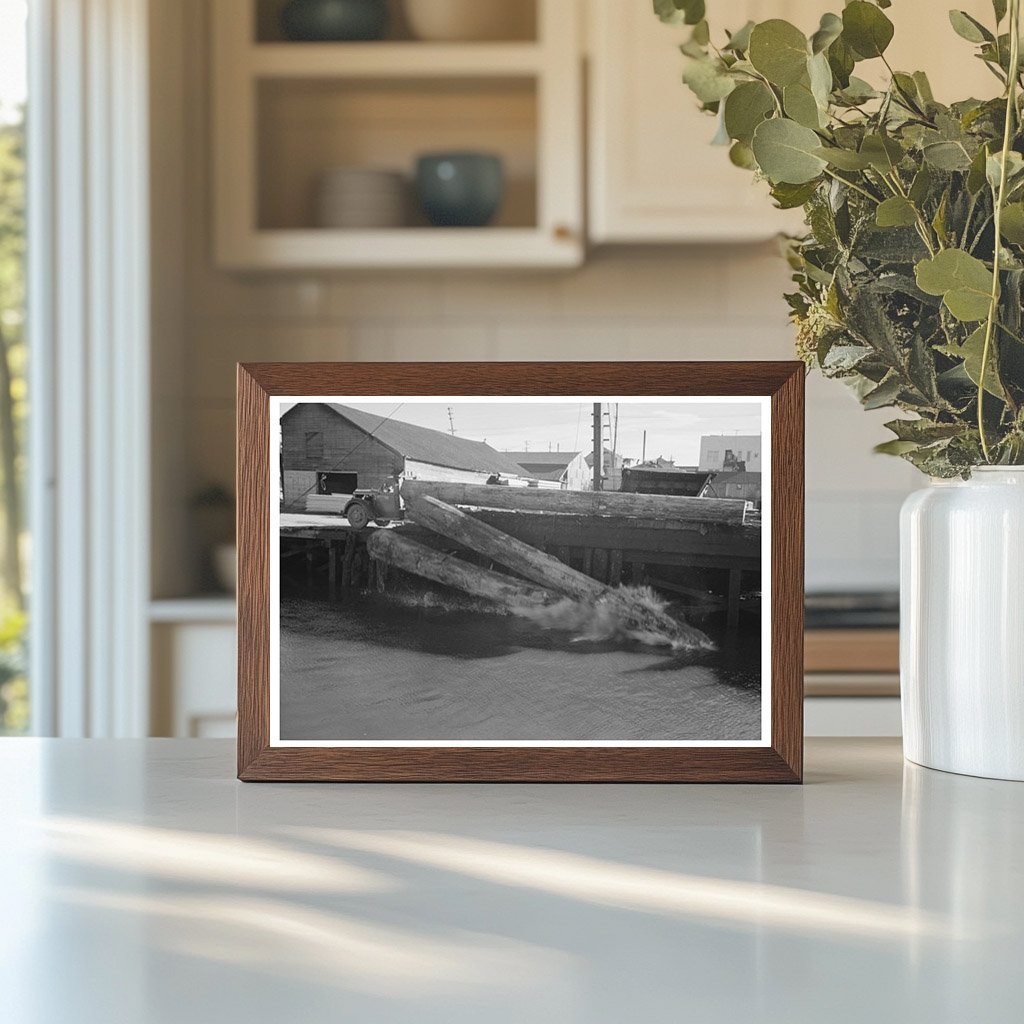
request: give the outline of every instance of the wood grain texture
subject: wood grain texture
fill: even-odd
[[[238,368],[238,543],[239,547],[238,776],[244,781],[709,782],[798,782],[802,780],[803,616],[803,364],[796,362],[637,363],[361,363],[245,364]],[[770,747],[698,747],[288,748],[270,747],[269,668],[269,396],[432,395],[771,396],[772,413],[772,734]]]

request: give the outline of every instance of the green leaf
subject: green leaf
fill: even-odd
[[[1007,11],[1007,0],[993,0],[993,7],[997,25],[1006,17]]]
[[[861,400],[862,404],[866,410],[872,410],[893,405],[899,397],[902,390],[901,380],[898,375],[894,374],[863,396]]]
[[[729,42],[725,45],[724,49],[740,53],[745,53],[749,47],[751,33],[756,23],[753,21],[749,21],[734,33],[730,35]]]
[[[934,215],[932,219],[931,224],[942,247],[948,246],[949,242],[949,238],[946,226],[946,221],[949,208],[950,192],[947,188],[943,193]]]
[[[880,58],[893,38],[894,30],[893,24],[879,8],[865,0],[853,0],[843,10],[843,38],[860,59]]]
[[[925,72],[918,71],[913,73],[912,77],[917,88],[918,94],[926,104],[934,103],[934,97],[930,83]]]
[[[923,204],[929,193],[934,181],[933,173],[927,164],[922,164],[919,170],[915,176],[908,194],[909,199],[918,206]]]
[[[965,184],[969,194],[975,196],[986,185],[986,167],[988,155],[987,147],[982,147],[971,160]]]
[[[807,39],[795,26],[781,19],[770,19],[755,26],[751,33],[747,57],[754,67],[770,82],[781,87],[796,83],[805,73],[809,52]]]
[[[876,225],[881,228],[911,226],[917,222],[917,216],[914,206],[909,200],[899,196],[895,196],[885,200],[876,208],[875,217]]]
[[[878,454],[883,454],[901,456],[909,452],[914,451],[920,447],[919,443],[915,441],[903,440],[891,440],[874,446],[873,451]]]
[[[850,85],[852,72],[855,66],[855,57],[852,51],[841,35],[827,50],[828,60],[837,88],[844,89]]]
[[[855,76],[850,76],[848,85],[841,90],[841,97],[845,101],[855,106],[876,98],[880,95],[870,84]]]
[[[695,25],[705,17],[705,0],[653,0],[653,10],[662,22],[669,24],[682,24]]]
[[[954,317],[964,322],[972,322],[986,318],[989,310],[992,273],[982,261],[960,249],[946,249],[932,258],[920,261],[915,269],[917,283],[921,290],[932,295],[941,295],[947,307]]]
[[[758,168],[753,152],[749,145],[741,141],[735,141],[730,149],[729,156],[731,163],[736,166],[748,170],[757,170]]]
[[[839,38],[843,30],[843,23],[841,18],[831,13],[826,13],[821,16],[819,29],[811,36],[811,43],[812,53],[816,55],[828,49],[835,40]]]
[[[811,92],[819,108],[823,114],[823,124],[827,123],[827,115],[833,84],[833,77],[826,55],[820,54],[811,57],[807,63],[807,71]]]
[[[903,158],[904,154],[902,147],[894,139],[878,134],[869,134],[864,137],[859,151],[869,162],[870,166],[883,173],[892,173]]]
[[[968,170],[971,165],[971,158],[960,143],[942,140],[922,146],[922,153],[925,160],[934,167],[940,170],[951,171],[959,171]]]
[[[940,346],[937,350],[953,358],[963,360],[963,369],[975,386],[980,386],[982,364],[984,352],[985,325],[981,325],[959,346]],[[1005,400],[1006,395],[998,376],[995,363],[995,346],[994,341],[990,346],[989,358],[985,373],[985,391],[998,398]]]
[[[826,166],[825,161],[814,152],[819,148],[820,140],[815,132],[787,119],[778,118],[760,123],[753,134],[752,148],[761,171],[773,183],[803,184],[818,178]]]
[[[1004,239],[1014,244],[1024,246],[1024,203],[1014,203],[1008,205],[1003,209],[1001,219],[1001,234]]]
[[[747,82],[739,84],[725,101],[725,126],[731,138],[750,145],[755,128],[775,110],[775,99],[769,88],[761,82]]]
[[[920,444],[926,444],[954,437],[964,432],[964,425],[956,423],[941,423],[922,418],[917,420],[896,420],[886,423],[885,427],[896,435],[899,440],[916,442]]]
[[[995,36],[979,22],[964,11],[949,10],[949,19],[954,31],[963,38],[973,43],[978,44],[995,40]]]
[[[814,194],[818,186],[817,181],[799,184],[779,183],[774,185],[771,189],[771,194],[779,209],[793,209],[803,206]]]
[[[729,75],[717,60],[696,58],[689,60],[683,74],[683,80],[699,100],[705,104],[717,102],[728,96],[736,86],[734,79]]]
[[[807,128],[816,129],[823,127],[824,123],[823,115],[807,81],[802,81],[786,86],[783,90],[783,106],[786,114],[790,119]]]
[[[870,159],[858,152],[841,148],[827,147],[819,147],[813,152],[831,165],[845,171],[854,171],[866,169],[871,166]]]
[[[724,123],[724,113],[720,103],[717,115],[716,122],[717,125],[715,134],[711,140],[711,145],[716,146],[728,146],[732,143]]]
[[[1012,192],[1016,182],[1024,173],[1024,157],[1012,150],[1006,154],[1006,178],[1008,190]],[[1003,152],[997,152],[988,157],[986,164],[986,178],[994,191],[998,189],[1003,166]]]

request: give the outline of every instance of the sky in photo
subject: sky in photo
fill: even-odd
[[[562,451],[591,450],[593,402],[578,402],[434,403],[395,400],[391,402],[352,402],[344,403],[364,411],[449,433],[449,406],[457,436],[483,441],[500,450]],[[757,401],[713,402],[680,399],[643,403],[608,403],[604,408],[611,411],[613,424],[618,409],[618,453],[624,457],[639,460],[643,449],[643,433],[647,431],[646,455],[649,460],[661,456],[682,465],[697,465],[701,436],[713,434],[759,435],[761,428],[761,407]],[[282,414],[289,407],[282,402]]]

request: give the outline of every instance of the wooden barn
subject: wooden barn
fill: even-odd
[[[283,504],[287,511],[305,511],[309,495],[350,495],[358,488],[379,488],[406,479],[476,483],[486,483],[495,476],[526,484],[524,470],[508,456],[483,443],[331,403],[299,403],[281,416]]]

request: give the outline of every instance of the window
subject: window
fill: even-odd
[[[323,437],[322,432],[316,431],[307,431],[305,435],[305,455],[308,460],[322,460],[324,452]]]
[[[25,208],[26,0],[0,0],[0,734],[24,733],[29,727],[29,695],[26,665],[26,589],[25,468],[24,459],[27,410],[25,319]]]

